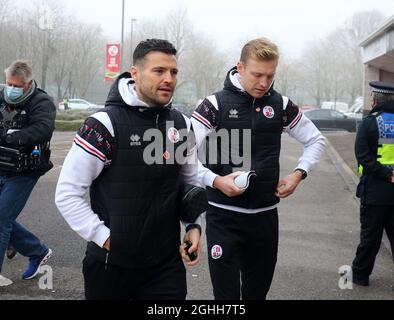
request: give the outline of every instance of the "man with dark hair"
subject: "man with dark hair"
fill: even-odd
[[[148,39],[148,40],[141,42],[137,48],[135,50],[133,56],[133,64],[136,66],[142,66],[143,61],[149,53],[155,51],[160,50],[161,53],[165,53],[166,54],[175,56],[177,55],[177,51],[171,43],[158,39]]]
[[[241,296],[246,300],[264,300],[270,288],[277,260],[279,231],[278,226],[278,205],[280,198],[285,198],[293,194],[297,187],[320,158],[325,146],[325,139],[310,120],[306,118],[293,102],[273,89],[274,81],[279,59],[278,47],[268,39],[261,38],[251,41],[243,48],[241,58],[237,66],[228,73],[224,89],[205,99],[193,114],[192,123],[196,134],[198,146],[201,150],[208,136],[209,141],[216,140],[216,150],[210,147],[207,156],[207,168],[200,170],[201,183],[207,186],[208,199],[210,206],[207,212],[207,235],[210,269],[215,298],[219,300],[239,300]],[[284,131],[301,143],[304,147],[304,153],[297,167],[289,176],[281,180],[279,162],[281,147],[281,136]],[[240,171],[253,171],[248,175],[241,175]],[[243,156],[243,162],[238,161],[238,155]]]
[[[377,255],[381,246],[384,229],[389,237],[394,260],[394,84],[375,81],[370,83],[372,90],[372,112],[362,121],[357,134],[355,148],[356,156],[362,176],[358,187],[357,194],[361,202],[360,218],[361,224],[360,243],[352,267],[352,276],[347,279],[360,286],[369,286],[369,278],[372,273]]]
[[[35,236],[18,223],[16,221],[24,207],[33,189],[40,177],[50,170],[53,166],[50,160],[50,152],[49,145],[54,129],[56,110],[52,100],[45,92],[38,88],[36,83],[33,79],[32,68],[24,61],[18,61],[12,63],[6,71],[6,86],[0,93],[0,273],[6,250],[8,258],[13,258],[17,251],[22,255],[29,258],[29,264],[27,269],[21,277],[25,280],[33,279],[38,274],[40,266],[48,260],[53,252]],[[11,280],[7,279],[0,274],[0,282],[0,287],[12,284]],[[8,252],[6,248],[14,248],[14,252]]]
[[[198,258],[192,262],[180,242],[179,191],[182,182],[197,185],[197,174],[196,149],[193,145],[184,150],[182,148],[191,130],[191,121],[170,106],[176,85],[178,70],[175,48],[166,40],[150,39],[139,44],[135,50],[134,63],[130,73],[123,73],[112,86],[104,111],[89,117],[75,138],[73,146],[65,161],[57,186],[56,203],[61,213],[73,230],[89,242],[83,266],[86,300],[114,299],[127,300],[184,300],[186,296],[186,274],[181,255],[189,266],[198,264]],[[186,225],[186,234],[184,240],[191,243],[189,254],[199,252],[201,231],[199,218]],[[85,199],[86,190],[90,187],[91,207]],[[155,151],[149,149],[153,144]]]

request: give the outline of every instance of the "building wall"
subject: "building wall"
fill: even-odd
[[[371,109],[371,96],[372,90],[369,84],[372,81],[379,81],[380,79],[380,70],[377,68],[372,66],[366,65],[365,68],[364,79],[364,83],[363,87],[364,87],[363,93],[364,99],[364,115],[368,114]]]
[[[363,90],[364,102],[364,114],[368,114],[371,109],[371,94],[372,90],[369,84],[372,81],[377,81],[394,82],[394,16],[389,19],[384,27],[384,29],[376,31],[374,36],[368,40],[362,45],[363,49],[363,61],[365,66]]]
[[[380,80],[382,81],[389,82],[393,82],[394,84],[394,73],[385,71],[383,70],[381,70],[380,75]]]

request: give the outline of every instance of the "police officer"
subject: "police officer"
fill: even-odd
[[[358,187],[357,194],[361,201],[361,241],[358,247],[356,255],[352,265],[353,277],[353,283],[363,286],[369,286],[369,278],[372,273],[376,257],[380,248],[384,229],[388,234],[393,251],[394,240],[393,236],[394,230],[394,83],[376,82],[370,82],[372,89],[372,112],[362,121],[357,135],[355,147],[356,156],[362,176]]]
[[[7,248],[12,245],[20,254],[29,258],[29,266],[22,276],[24,280],[32,279],[37,275],[40,265],[46,262],[51,255],[51,250],[35,236],[15,221],[23,209],[38,179],[53,167],[49,159],[50,155],[49,143],[53,133],[56,114],[56,108],[51,98],[43,91],[38,88],[32,77],[32,69],[25,61],[14,61],[6,71],[6,87],[0,92],[0,286],[12,285],[12,281],[1,275],[1,269]]]

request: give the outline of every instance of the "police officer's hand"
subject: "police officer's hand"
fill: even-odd
[[[281,180],[279,182],[277,191],[276,196],[282,199],[286,198],[293,194],[301,181],[302,181],[302,173],[298,171]]]
[[[183,259],[188,267],[193,267],[197,265],[200,261],[201,251],[201,234],[199,229],[191,229],[190,231],[186,233],[184,239],[183,243],[180,247],[180,253]],[[193,261],[191,261],[185,250],[186,245],[185,243],[189,241],[192,245],[188,251],[191,253],[196,252],[197,254],[197,259]]]
[[[215,188],[219,190],[227,196],[230,197],[236,197],[241,195],[246,191],[245,189],[241,189],[235,185],[234,180],[239,176],[243,174],[243,172],[238,172],[234,173],[224,177],[220,177],[220,176],[216,178],[213,185],[214,187]]]

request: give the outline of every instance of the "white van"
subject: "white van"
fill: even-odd
[[[342,112],[348,112],[349,108],[348,104],[343,102],[342,102],[324,101],[321,106],[321,109],[325,109],[336,110]]]
[[[345,113],[349,118],[352,118],[360,120],[363,118],[364,103],[364,99],[362,98],[357,98],[355,101],[355,102],[351,108],[350,108],[349,112]]]

